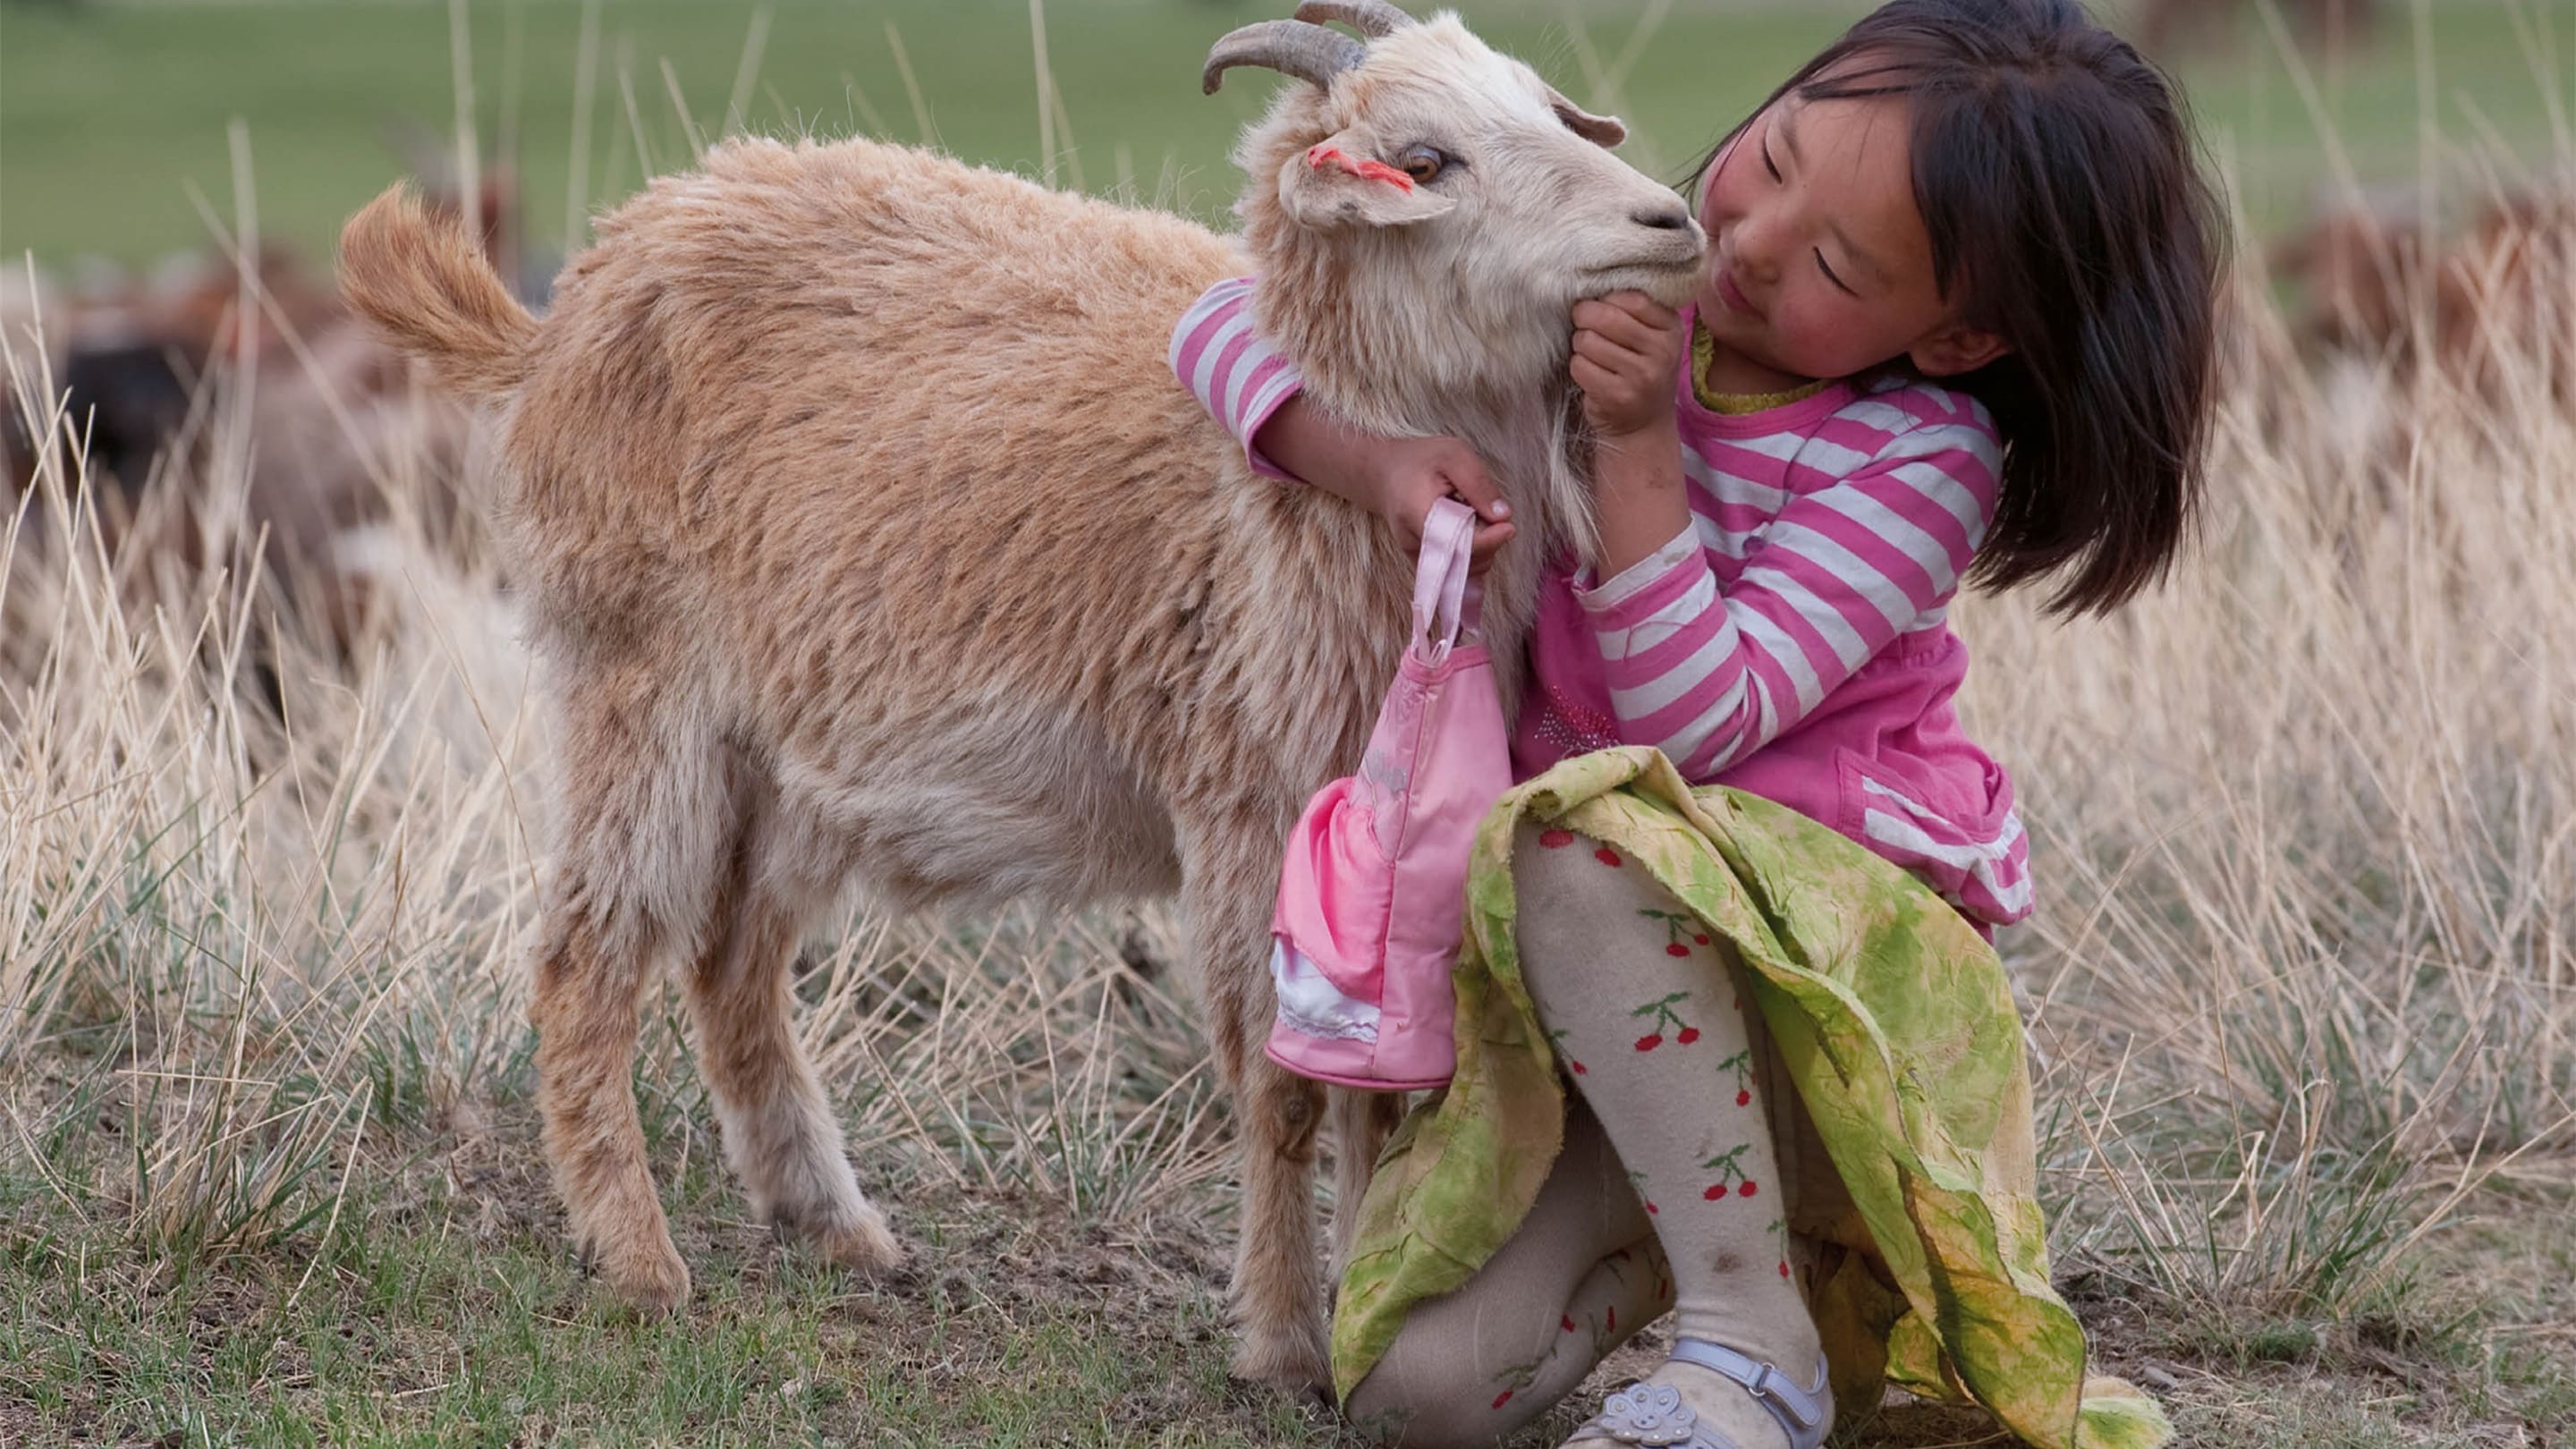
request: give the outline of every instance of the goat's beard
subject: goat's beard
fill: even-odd
[[[1556,545],[1591,565],[1599,563],[1599,538],[1595,491],[1592,486],[1598,455],[1598,434],[1585,415],[1582,393],[1568,380],[1551,388],[1554,398],[1550,444],[1551,475],[1545,483],[1555,505],[1550,511],[1565,535]]]

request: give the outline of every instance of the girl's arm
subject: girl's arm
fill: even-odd
[[[1693,781],[1712,778],[1792,728],[1899,634],[1938,623],[1993,515],[2001,442],[1983,411],[1957,412],[1948,395],[1894,393],[1877,402],[1879,420],[1820,435],[1816,451],[1847,459],[1851,470],[1833,484],[1794,496],[1723,472],[1683,449],[1671,417],[1686,332],[1672,313],[1633,293],[1577,306],[1574,373],[1603,444],[1595,469],[1606,582],[1576,590],[1602,653],[1623,740],[1659,747]],[[1719,589],[1707,547],[1743,547],[1745,566],[1733,585]]]
[[[1623,739],[1659,746],[1693,780],[1711,779],[1793,727],[1900,634],[1938,624],[1992,517],[2001,448],[1982,414],[1937,422],[1916,419],[1836,483],[1791,498],[1750,538],[1712,525],[1717,540],[1743,539],[1745,567],[1734,583],[1721,591],[1695,528],[1628,570],[1579,595],[1601,650]],[[1734,505],[1777,506],[1772,491],[1700,465],[1692,481],[1713,517]]]
[[[1597,574],[1615,578],[1635,567],[1678,536],[1696,539],[1681,460],[1682,444],[1669,410],[1659,425],[1629,433],[1596,437],[1593,487],[1601,554]]]
[[[1252,444],[1258,431],[1303,385],[1288,359],[1271,349],[1253,330],[1249,308],[1253,279],[1237,278],[1216,283],[1183,313],[1170,338],[1168,359],[1179,381],[1244,447],[1252,469],[1267,476],[1296,481]]]
[[[1433,502],[1443,496],[1460,498],[1481,515],[1471,557],[1478,566],[1514,534],[1509,507],[1473,450],[1455,438],[1386,439],[1354,430],[1302,396],[1302,381],[1290,363],[1253,330],[1249,309],[1251,278],[1218,282],[1184,313],[1171,336],[1169,359],[1177,378],[1246,449],[1247,462],[1258,474],[1311,484],[1389,519],[1415,545]]]

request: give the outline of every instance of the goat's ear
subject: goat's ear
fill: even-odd
[[[1605,148],[1615,148],[1624,143],[1628,133],[1624,123],[1615,117],[1600,116],[1588,113],[1551,88],[1549,92],[1550,105],[1568,128],[1581,137]]]
[[[1385,227],[1409,225],[1439,217],[1454,208],[1454,200],[1416,182],[1403,172],[1374,157],[1374,140],[1356,128],[1323,141],[1284,162],[1280,176],[1280,201],[1289,218],[1303,228],[1320,231],[1348,227]]]

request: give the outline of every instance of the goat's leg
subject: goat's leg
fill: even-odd
[[[724,1151],[758,1214],[782,1235],[809,1242],[834,1262],[873,1274],[898,1263],[902,1251],[882,1212],[862,1193],[847,1157],[840,1128],[790,1020],[790,967],[798,940],[799,913],[775,892],[755,885],[739,893],[729,923],[722,923],[690,973],[687,992],[697,1025],[699,1060],[721,1122]]]
[[[1335,1278],[1345,1265],[1358,1227],[1361,1202],[1374,1173],[1377,1158],[1405,1112],[1405,1093],[1328,1087],[1328,1121],[1335,1156],[1333,1221],[1330,1244]]]
[[[575,1251],[615,1294],[652,1313],[673,1311],[689,1297],[689,1274],[671,1238],[650,1172],[630,1077],[637,1045],[640,998],[650,975],[634,949],[605,939],[596,924],[559,905],[549,922],[535,967],[531,1015],[539,1037],[536,1061],[544,1145],[559,1193],[566,1204]]]
[[[576,678],[563,701],[555,805],[556,859],[533,974],[531,1017],[539,1038],[536,1060],[544,1145],[577,1251],[615,1294],[649,1311],[672,1311],[689,1296],[689,1275],[670,1236],[649,1168],[630,1077],[637,1048],[641,999],[662,965],[702,939],[735,828],[732,782],[721,755],[655,718],[647,692],[622,693],[594,678]]]
[[[1276,1009],[1268,974],[1267,929],[1275,898],[1277,837],[1238,821],[1194,835],[1222,848],[1186,857],[1183,907],[1194,955],[1202,975],[1213,1054],[1238,1114],[1243,1196],[1233,1276],[1232,1310],[1240,1338],[1231,1369],[1236,1377],[1304,1392],[1329,1385],[1313,1193],[1314,1146],[1324,1107],[1321,1084],[1287,1073],[1260,1051]]]
[[[1322,1085],[1285,1071],[1256,1049],[1245,1063],[1237,1098],[1243,1121],[1243,1193],[1233,1281],[1233,1310],[1240,1335],[1231,1371],[1239,1378],[1310,1393],[1331,1382],[1325,1348],[1325,1305],[1317,1260],[1313,1194],[1314,1142],[1324,1109]]]

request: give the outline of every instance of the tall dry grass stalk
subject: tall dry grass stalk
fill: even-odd
[[[2524,358],[2491,388],[2377,377],[2358,412],[2288,359],[2278,312],[2250,285],[2239,299],[2206,539],[2160,594],[2109,622],[2054,627],[2020,600],[1972,606],[1973,719],[2016,772],[2046,894],[2038,920],[2006,940],[2032,1023],[2063,1254],[2170,1293],[2302,1309],[2347,1306],[2390,1278],[2456,1186],[2518,1153],[2568,1148],[2576,1086],[2576,598],[2576,425],[2557,399],[2558,359]],[[374,1147],[412,1152],[516,1109],[528,1076],[520,971],[539,871],[543,731],[495,562],[440,552],[397,525],[376,626],[343,662],[306,628],[249,540],[209,522],[201,569],[102,541],[77,451],[59,427],[0,555],[0,1174],[26,1177],[173,1263],[313,1232],[369,1180]],[[1039,1194],[1098,1218],[1223,1203],[1223,1123],[1191,1015],[1153,964],[1174,952],[1163,916],[901,923],[858,909],[815,944],[800,980],[802,1027],[871,1173]],[[654,1128],[703,1153],[706,1115],[671,1012],[640,1069]],[[216,501],[199,518],[236,519],[248,441],[219,435],[248,409],[210,407],[209,468],[174,467],[163,488]],[[13,336],[5,359],[18,406],[43,419],[55,390],[28,338]]]

